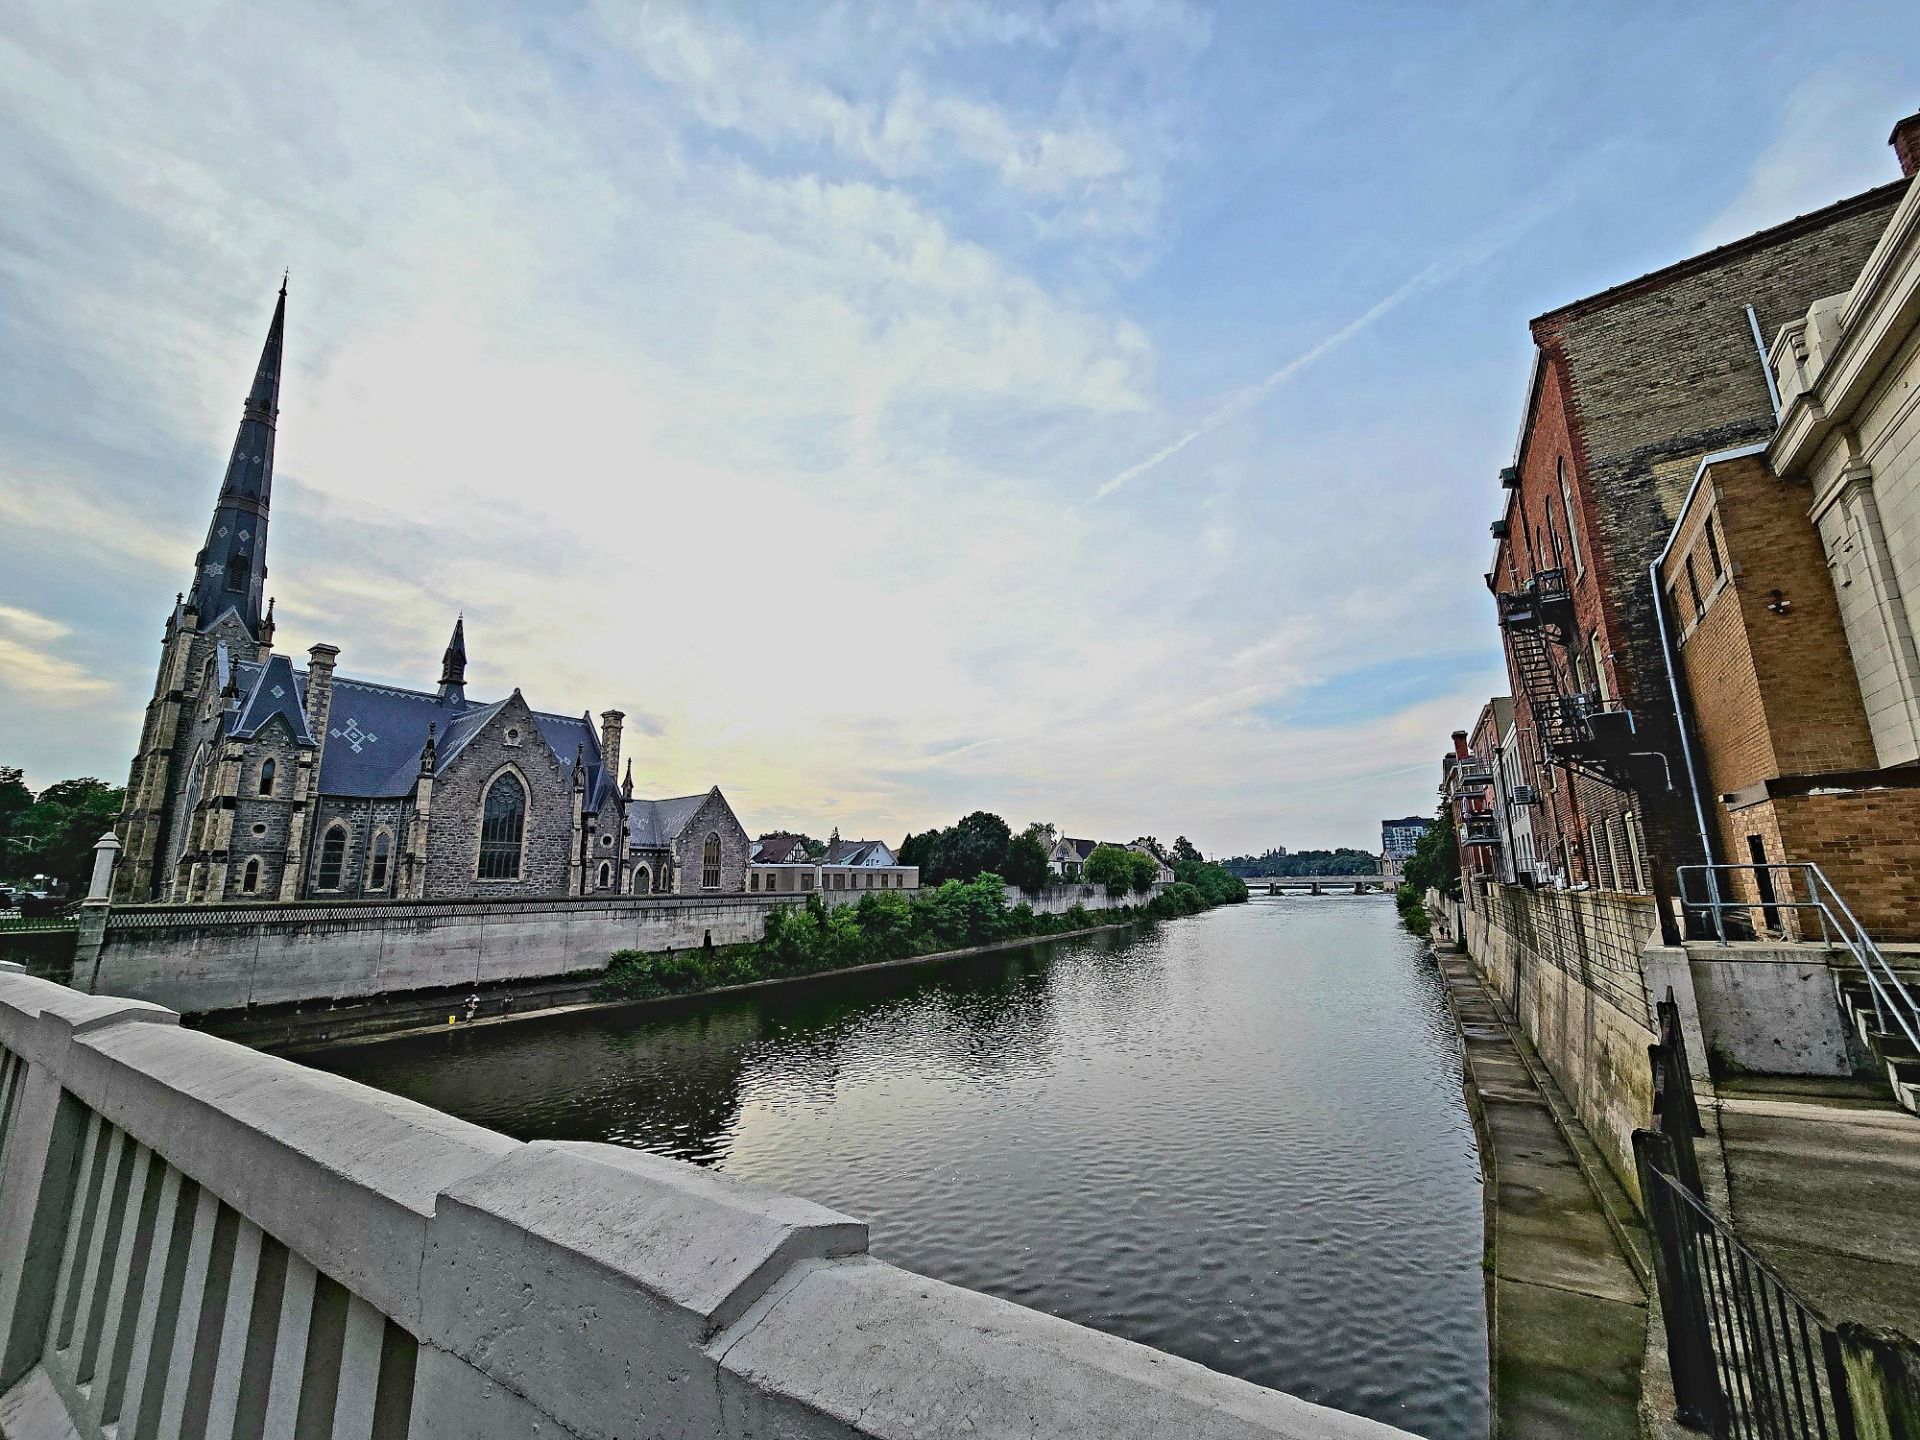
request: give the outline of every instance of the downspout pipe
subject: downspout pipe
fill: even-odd
[[[1700,460],[1692,483],[1677,512],[1675,523],[1657,557],[1649,564],[1648,577],[1668,687],[1681,746],[1704,863],[1709,867],[1706,872],[1710,900],[1714,907],[1716,934],[1723,945],[1726,941],[1723,918],[1719,906],[1718,882],[1713,870],[1712,845],[1702,797],[1702,787],[1677,678],[1677,670],[1663,602],[1659,573],[1678,540],[1679,530],[1703,482],[1706,471],[1712,464],[1764,454],[1768,444],[1762,442],[1710,453]]]

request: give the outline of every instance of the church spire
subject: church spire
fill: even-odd
[[[231,610],[236,611],[249,637],[258,640],[261,628],[268,517],[281,369],[287,285],[283,277],[272,320],[243,412],[205,544],[197,559],[191,601],[203,631]]]
[[[464,637],[464,616],[462,611],[457,617],[450,642],[443,655],[443,668],[439,686],[439,698],[443,701],[464,701],[464,675],[467,659]]]

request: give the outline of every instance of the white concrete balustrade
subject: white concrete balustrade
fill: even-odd
[[[1217,1374],[1191,1363],[872,1260],[863,1223],[678,1162],[602,1144],[519,1143],[424,1107],[178,1026],[175,1013],[145,1002],[82,994],[20,973],[0,973],[0,1434],[7,1440],[226,1440],[313,1437],[491,1440],[508,1437],[779,1437],[1013,1437],[1389,1437],[1405,1433]]]

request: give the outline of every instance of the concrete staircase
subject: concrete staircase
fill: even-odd
[[[1910,1112],[1920,1115],[1920,1049],[1897,1027],[1882,1029],[1873,988],[1864,978],[1836,975],[1835,982],[1842,1010],[1848,1025],[1885,1074],[1897,1103]]]

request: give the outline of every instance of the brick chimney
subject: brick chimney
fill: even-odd
[[[1468,732],[1464,730],[1457,730],[1452,732],[1453,752],[1457,760],[1465,760],[1468,756]]]
[[[1911,177],[1920,171],[1920,111],[1897,122],[1889,138],[1889,143],[1895,151],[1903,176]]]

